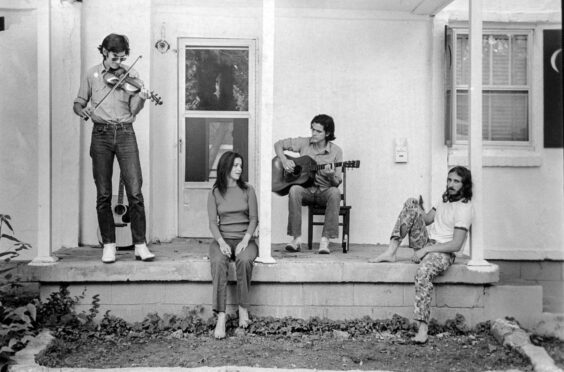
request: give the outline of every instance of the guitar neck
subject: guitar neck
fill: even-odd
[[[118,191],[118,199],[117,203],[121,205],[122,203],[123,205],[124,191],[124,185],[123,181],[120,175],[120,179]]]
[[[315,170],[319,170],[323,169],[326,165],[330,165],[336,168],[341,166],[345,163],[343,162],[336,162],[332,163],[328,163],[319,165],[319,164],[314,167]]]

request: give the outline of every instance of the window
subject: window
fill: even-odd
[[[184,118],[181,129],[184,134],[184,183],[211,183],[215,182],[217,163],[222,154],[227,151],[235,151],[243,156],[245,163],[243,178],[248,180],[249,160],[249,121],[251,117],[249,87],[249,74],[252,67],[252,49],[250,45],[237,45],[234,41],[216,45],[192,43],[188,40],[184,47],[182,64],[183,72],[182,111]]]
[[[485,146],[497,145],[506,146],[531,144],[531,80],[530,76],[532,32],[527,30],[484,30],[482,41],[482,55],[483,93],[482,134]],[[470,75],[469,35],[467,30],[447,30],[447,58],[452,58],[454,63],[447,64],[447,75],[446,110],[447,116],[446,141],[448,145],[457,144],[466,144],[468,140],[469,119],[468,94]]]

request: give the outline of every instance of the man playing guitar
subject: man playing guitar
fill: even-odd
[[[150,262],[155,256],[148,249],[146,243],[146,221],[144,200],[141,189],[142,183],[142,175],[136,138],[133,125],[136,116],[142,109],[150,93],[144,88],[135,95],[131,95],[116,86],[109,86],[104,76],[119,70],[123,61],[127,59],[130,51],[128,39],[125,35],[109,34],[98,48],[103,57],[102,63],[91,67],[82,78],[77,97],[74,101],[73,111],[84,120],[92,119],[93,127],[90,154],[92,160],[93,174],[97,190],[97,201],[96,205],[98,220],[103,246],[102,263],[115,263],[116,243],[114,219],[111,208],[112,190],[112,179],[114,156],[118,160],[128,200],[131,218],[132,240],[135,245],[135,258]],[[137,74],[134,70],[125,68],[130,77],[136,78]],[[87,106],[89,101],[92,106]]]
[[[289,211],[287,232],[293,239],[286,246],[286,250],[293,252],[301,251],[301,224],[302,220],[301,211],[302,205],[314,204],[325,207],[325,217],[319,249],[319,254],[329,254],[329,239],[338,237],[339,210],[341,198],[341,194],[338,187],[342,181],[342,174],[341,169],[332,167],[329,163],[343,162],[342,149],[333,143],[335,130],[333,118],[327,115],[322,114],[314,117],[310,124],[312,133],[311,137],[288,138],[277,141],[274,145],[275,152],[282,163],[285,172],[293,172],[296,164],[284,154],[285,150],[296,152],[302,156],[306,155],[311,157],[319,164],[328,164],[326,167],[317,171],[311,185],[292,185],[289,190]]]

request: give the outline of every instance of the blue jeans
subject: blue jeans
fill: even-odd
[[[293,237],[301,236],[302,210],[302,205],[308,205],[315,204],[321,206],[325,206],[325,218],[322,233],[322,237],[330,238],[338,238],[339,211],[341,199],[341,195],[340,190],[336,187],[330,187],[324,190],[317,189],[311,190],[298,185],[294,185],[290,188],[289,195],[289,212],[288,219],[287,234]]]
[[[132,124],[94,124],[92,134],[90,151],[93,167],[93,175],[97,190],[97,199],[96,206],[99,226],[103,244],[116,243],[114,220],[111,207],[112,193],[112,178],[114,157],[117,157],[126,191],[131,220],[132,240],[135,245],[145,243],[146,223],[144,200],[141,190],[142,184],[142,175],[136,138]]]

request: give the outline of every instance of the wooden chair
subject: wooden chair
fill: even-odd
[[[341,195],[341,203],[339,211],[340,220],[338,225],[342,227],[342,245],[343,253],[347,253],[349,249],[349,238],[350,214],[351,206],[347,205],[346,200],[346,167],[342,167],[343,180],[342,185],[343,187]],[[325,207],[314,205],[308,205],[308,248],[312,250],[313,232],[313,226],[318,225],[323,226],[324,221],[314,221],[314,216],[325,216]]]

